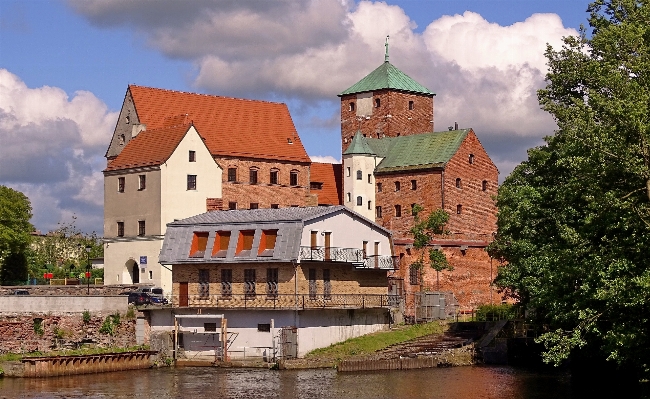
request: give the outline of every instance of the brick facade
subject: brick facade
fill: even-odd
[[[358,115],[356,104],[357,100],[357,94],[345,95],[341,97],[341,124],[342,152],[345,152],[355,133],[360,129],[366,136],[375,138],[404,136],[433,131],[433,112],[434,106],[433,97],[423,95],[383,89],[372,92],[373,107],[371,115]],[[374,107],[377,99],[381,102],[379,107]],[[355,104],[354,110],[350,110],[350,102]],[[412,100],[413,104],[412,109],[409,109],[409,104]]]
[[[309,164],[274,160],[251,159],[230,157],[216,157],[215,160],[223,170],[222,181],[222,206],[225,210],[229,209],[229,203],[233,202],[237,204],[237,209],[249,209],[253,203],[260,208],[271,208],[271,204],[276,204],[280,207],[301,206],[309,206],[316,202],[316,197],[311,195],[309,187],[310,177]],[[250,178],[251,169],[257,170],[257,183],[251,183]],[[236,169],[236,181],[229,181],[229,169]],[[291,185],[290,176],[292,172],[297,172],[297,185]],[[277,184],[271,184],[271,170],[277,171]]]

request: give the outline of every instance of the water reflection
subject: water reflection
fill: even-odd
[[[309,398],[365,399],[392,398],[414,399],[419,398],[472,399],[491,398],[507,399],[572,398],[568,376],[553,374],[539,374],[506,367],[475,367],[338,374],[333,370],[276,371],[260,369],[237,369],[191,368],[145,370],[41,379],[0,379],[0,398],[163,398]]]

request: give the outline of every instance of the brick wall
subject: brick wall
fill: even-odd
[[[219,295],[221,291],[221,269],[232,269],[232,295],[244,295],[244,269],[256,269],[256,295],[262,295],[266,294],[266,277],[268,268],[278,268],[278,294],[283,295],[295,293],[294,266],[289,263],[260,263],[244,264],[238,263],[223,265],[186,265],[174,266],[173,279],[173,296],[179,295],[179,282],[188,282],[188,295],[194,296],[199,294],[199,269],[209,269],[210,289],[210,295]],[[377,270],[355,270],[350,264],[318,263],[299,264],[297,271],[298,295],[309,295],[309,269],[316,269],[317,289],[318,294],[323,294],[323,269],[330,269],[331,294],[376,294],[387,295],[387,277],[385,271]]]
[[[479,238],[492,241],[492,232],[496,232],[497,209],[493,197],[497,195],[498,183],[498,171],[472,130],[468,135],[455,155],[450,159],[445,170],[445,190],[444,195],[445,209],[451,215],[447,227],[456,238]],[[462,206],[461,213],[457,214],[457,204]],[[460,188],[456,187],[456,178],[460,178]],[[486,191],[482,190],[483,181],[486,181]],[[469,162],[470,154],[473,155],[473,164]]]
[[[382,208],[382,217],[374,220],[379,224],[392,231],[394,238],[410,237],[409,231],[413,225],[414,221],[411,212],[411,204],[419,204],[425,208],[425,216],[433,210],[440,208],[442,203],[441,190],[442,185],[441,178],[441,171],[437,170],[405,173],[397,173],[386,175],[375,175],[376,181],[375,190],[380,183],[383,191],[376,193],[376,204]],[[401,205],[401,217],[395,217],[395,205]],[[400,190],[396,192],[395,185],[398,181],[400,185]],[[412,180],[416,181],[416,189],[412,189]]]
[[[237,202],[237,209],[249,209],[251,203],[257,203],[259,208],[270,208],[272,204],[277,204],[281,207],[288,207],[293,205],[304,206],[310,205],[316,200],[310,195],[309,186],[310,177],[308,164],[252,159],[226,158],[214,158],[223,170],[223,184],[222,189],[223,209],[228,209],[229,202]],[[228,168],[237,168],[237,182],[228,182]],[[298,171],[298,186],[290,186],[290,171]],[[270,173],[272,169],[278,170],[278,184],[270,184]],[[257,168],[257,184],[250,184],[250,168]]]
[[[342,153],[346,150],[354,134],[359,130],[368,137],[394,137],[429,132],[433,132],[433,97],[384,89],[373,92],[373,104],[372,115],[368,115],[364,118],[357,116],[356,106],[354,111],[350,111],[350,102],[356,103],[356,94],[341,96],[341,123]],[[380,108],[374,108],[375,99],[380,99]],[[413,101],[413,109],[409,111],[409,101]]]

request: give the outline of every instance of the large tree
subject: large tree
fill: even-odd
[[[600,0],[589,5],[590,37],[583,28],[580,37],[566,37],[562,49],[547,48],[548,70],[546,88],[538,92],[541,107],[555,117],[558,128],[554,135],[546,138],[546,145],[529,150],[528,160],[517,167],[500,188],[497,201],[499,212],[497,237],[489,249],[492,255],[508,263],[499,270],[496,283],[508,294],[536,312],[540,320],[551,328],[540,339],[546,346],[545,360],[558,363],[580,348],[597,350],[609,360],[636,367],[646,373],[650,367],[650,269],[648,262],[650,251],[650,4],[641,0]]]
[[[0,268],[0,284],[13,283],[16,278],[21,279],[23,282],[26,278],[26,268],[25,253],[29,245],[31,237],[30,233],[33,231],[33,227],[30,223],[31,215],[31,205],[29,199],[22,193],[5,186],[0,185]]]

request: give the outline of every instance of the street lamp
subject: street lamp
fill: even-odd
[[[91,269],[90,258],[89,258],[92,247],[89,245],[85,246],[85,248],[87,255],[86,276],[87,280],[87,295],[89,295],[89,287],[90,283]]]

